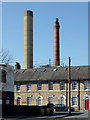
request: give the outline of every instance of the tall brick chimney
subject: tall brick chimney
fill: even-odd
[[[60,65],[60,61],[59,48],[59,30],[60,26],[59,25],[58,18],[55,18],[54,29],[54,58],[53,65],[56,66]]]
[[[34,68],[33,67],[33,12],[28,10],[26,11],[24,11],[24,69]]]

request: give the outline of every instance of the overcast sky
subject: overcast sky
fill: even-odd
[[[13,57],[13,60],[11,64],[14,65],[16,61],[21,63],[23,69],[24,59],[24,11],[27,10],[32,10],[33,12],[33,50],[34,55],[33,57],[34,65],[48,64],[49,62],[49,58],[51,58],[51,62],[53,65],[53,49],[54,33],[54,29],[53,27],[56,16],[59,20],[60,26],[60,55],[61,65],[64,63],[68,65],[68,58],[70,55],[71,59],[71,65],[87,65],[88,63],[88,3],[82,2],[73,3],[67,2],[56,2],[58,3],[52,2],[47,2],[43,3],[37,2],[31,3],[33,2],[27,2],[29,3],[24,2],[18,3],[20,2],[14,2],[12,3],[8,2],[2,4],[2,41],[3,49],[8,50]]]

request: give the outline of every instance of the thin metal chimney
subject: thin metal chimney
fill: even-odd
[[[54,29],[54,58],[53,65],[56,66],[60,65],[60,61],[59,48],[59,30],[60,26],[59,25],[58,18],[55,18]]]
[[[34,68],[33,67],[33,12],[31,11],[24,11],[24,69]]]

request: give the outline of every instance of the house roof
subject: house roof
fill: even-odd
[[[25,69],[15,70],[15,82],[20,81],[24,82],[25,81],[40,81],[43,80],[41,81],[55,80],[53,81],[60,80],[68,80],[68,67],[50,67],[46,68],[41,68]],[[72,66],[71,69],[71,80],[79,80],[88,79],[90,78],[89,74],[90,68],[90,66]]]

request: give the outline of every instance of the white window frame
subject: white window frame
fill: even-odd
[[[72,96],[72,106],[77,106],[77,96]],[[73,101],[74,100],[76,101]],[[73,105],[73,103],[74,103],[74,104]]]
[[[27,105],[30,106],[31,104],[32,99],[31,96],[27,96]],[[29,99],[30,101],[29,103],[28,98],[31,98]]]
[[[36,98],[36,102],[39,107],[40,105],[41,107],[42,103],[43,97],[40,95],[39,94]],[[39,106],[38,102],[38,98],[42,99],[41,100],[41,102]]]
[[[63,90],[65,90],[65,82],[64,81],[60,81],[60,88],[61,92]]]
[[[60,95],[59,100],[61,105],[61,99],[64,98],[63,100],[65,100],[63,102],[65,106],[66,102],[66,96],[62,95]]]
[[[72,81],[72,88],[73,92],[75,90],[77,90],[77,81]]]
[[[53,104],[53,96],[49,96],[48,98],[48,102],[49,104]]]
[[[31,84],[29,83],[27,83],[27,91],[31,91]]]
[[[37,98],[37,105],[40,106],[41,106],[42,102],[42,99],[39,95]],[[40,104],[39,105],[39,103],[40,103]]]
[[[90,82],[88,81],[84,81],[84,90],[89,90],[90,86]]]
[[[43,84],[39,83],[37,85],[37,90],[40,91],[42,90],[42,85]]]
[[[16,84],[16,91],[19,92],[20,90],[20,84]]]
[[[53,82],[49,82],[48,85],[48,90],[51,91],[53,90]]]

